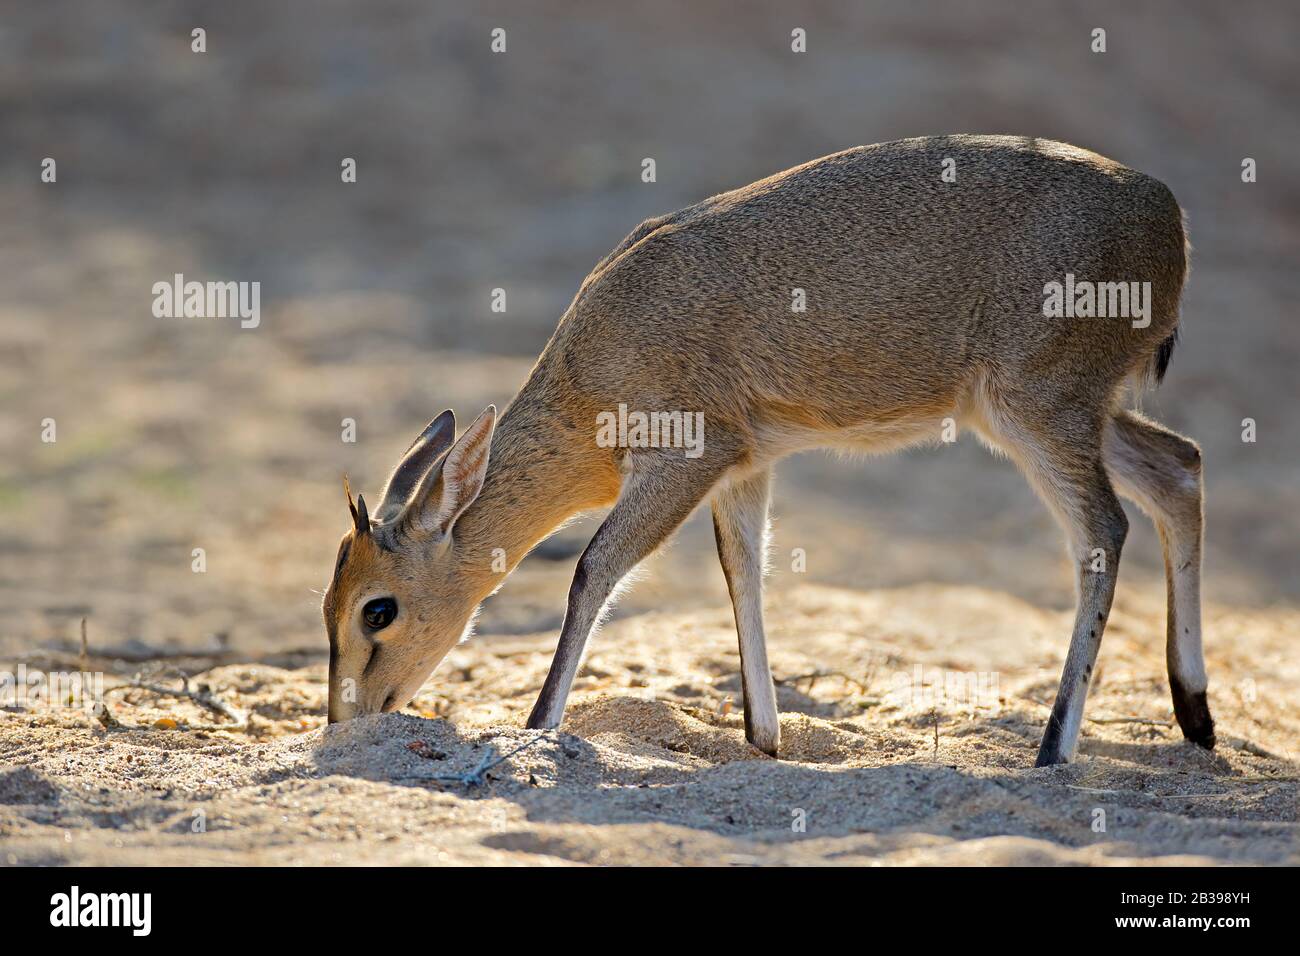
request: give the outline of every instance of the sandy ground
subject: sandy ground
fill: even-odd
[[[190,703],[112,694],[122,724],[177,720],[176,729],[106,730],[77,709],[0,708],[0,862],[255,862],[1296,862],[1300,593],[1300,416],[1294,414],[1300,346],[1300,152],[1292,119],[1300,91],[1294,48],[1300,13],[1284,3],[1089,4],[1026,17],[1021,3],[746,4],[743,22],[721,5],[680,0],[644,5],[383,2],[361,16],[349,2],[205,5],[47,0],[0,22],[0,670],[78,666],[79,621],[89,619],[90,667],[117,682],[168,665],[252,715],[245,731],[199,731],[217,718]],[[1030,769],[1066,646],[1072,588],[1058,528],[1015,470],[969,441],[864,463],[801,455],[777,470],[769,632],[785,718],[786,759],[762,759],[743,743],[734,634],[706,513],[694,517],[628,596],[594,646],[564,729],[495,767],[481,788],[440,781],[534,738],[520,728],[547,666],[575,558],[599,515],[575,525],[525,562],[482,613],[477,640],[458,649],[408,712],[325,732],[321,598],[347,518],[339,476],[372,496],[419,427],[449,405],[464,419],[510,398],[587,270],[640,220],[847,146],[956,130],[1020,133],[1073,141],[1163,178],[1187,209],[1195,249],[1178,353],[1147,411],[1202,443],[1206,465],[1206,646],[1221,747],[1213,757],[1188,748],[1172,728],[1163,664],[1163,574],[1152,528],[1135,512],[1089,716],[1077,765]],[[151,286],[180,272],[192,278],[262,282],[262,325],[154,318]],[[918,665],[956,693],[911,693]],[[511,52],[494,58],[485,38],[502,24]],[[189,53],[189,29],[208,28],[209,53]],[[341,156],[358,158],[358,182],[339,183]],[[809,53],[788,52],[794,25],[808,29]],[[44,156],[58,158],[58,184],[38,181]],[[1090,30],[1108,29],[1108,53],[1089,52]],[[1240,182],[1242,157],[1258,160],[1258,182]],[[507,314],[488,309],[495,287],[509,290]],[[644,156],[657,158],[657,183],[639,181]],[[356,421],[356,443],[341,442],[343,419]]]
[[[443,677],[406,711],[323,728],[324,669],[245,664],[217,666],[196,676],[225,702],[250,713],[246,731],[204,730],[218,718],[188,701],[176,704],[140,690],[110,697],[119,727],[110,730],[67,709],[3,722],[0,742],[11,767],[0,772],[0,834],[8,863],[687,864],[1117,864],[1300,863],[1299,769],[1293,752],[1300,672],[1253,673],[1233,661],[1270,656],[1296,639],[1294,616],[1214,610],[1208,622],[1215,633],[1232,632],[1238,655],[1211,655],[1221,745],[1213,756],[1187,743],[1170,724],[1155,608],[1120,607],[1113,619],[1077,763],[1063,768],[1031,769],[1067,618],[985,590],[926,586],[865,594],[805,585],[773,601],[774,664],[783,716],[782,758],[772,761],[746,744],[739,709],[738,659],[728,609],[641,615],[608,628],[582,672],[562,733],[520,729],[548,664],[551,636],[481,639],[460,647],[445,664]],[[493,752],[504,757],[473,784],[454,777],[478,770]]]

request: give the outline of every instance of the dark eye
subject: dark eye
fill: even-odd
[[[397,603],[392,597],[384,597],[371,600],[363,607],[363,618],[367,627],[375,631],[381,630],[389,625],[397,614]]]

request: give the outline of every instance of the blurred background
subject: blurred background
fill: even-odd
[[[1300,601],[1296,308],[1300,293],[1300,136],[1296,133],[1298,9],[1286,3],[773,3],[724,3],[152,2],[10,4],[0,23],[0,658],[75,644],[78,619],[88,615],[95,647],[137,656],[219,648],[247,658],[325,653],[318,603],[348,518],[339,476],[373,495],[420,426],[448,405],[466,422],[488,402],[508,403],[586,272],[639,221],[844,147],[939,132],[1013,133],[1068,140],[1164,179],[1187,209],[1195,251],[1178,355],[1145,410],[1203,443],[1208,494],[1205,594],[1213,602],[1256,606]],[[778,470],[772,592],[807,581],[864,589],[930,581],[982,584],[1055,608],[1073,601],[1061,534],[1014,468],[965,438],[957,445],[859,462],[803,455]],[[557,627],[575,556],[595,526],[590,518],[543,548],[485,608],[480,633],[520,633]],[[618,612],[725,602],[706,512],[697,514]],[[188,279],[261,282],[261,327],[244,331],[234,319],[156,319],[151,287],[178,272]],[[1119,599],[1163,603],[1162,573],[1154,531],[1134,515]],[[1258,183],[1241,182],[1242,158],[1257,160]],[[356,158],[357,182],[340,182],[342,158]],[[807,53],[790,52],[793,28],[807,30]],[[43,158],[57,160],[57,183],[40,182]],[[507,289],[508,312],[490,311],[494,287]],[[207,30],[207,53],[191,52],[192,28]],[[641,182],[642,158],[656,159],[657,183]],[[807,551],[807,573],[791,572],[791,549]],[[494,27],[506,29],[506,53],[489,50]],[[1242,443],[1242,419],[1257,421],[1258,441]],[[1106,29],[1106,53],[1091,52],[1093,28]],[[343,418],[356,419],[357,442],[341,441]],[[206,551],[206,573],[191,571],[194,548]],[[56,420],[56,442],[40,440],[45,418]]]

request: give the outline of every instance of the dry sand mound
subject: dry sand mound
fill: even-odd
[[[250,717],[245,731],[207,731],[215,717],[196,705],[135,692],[110,698],[123,729],[106,730],[77,711],[8,713],[0,724],[0,851],[9,863],[540,863],[544,864],[889,863],[978,864],[1297,862],[1296,673],[1251,673],[1250,661],[1275,660],[1297,631],[1293,613],[1210,611],[1211,669],[1221,745],[1212,756],[1185,743],[1172,725],[1163,675],[1161,610],[1119,606],[1114,616],[1077,763],[1065,768],[1031,768],[1065,640],[1067,617],[977,589],[925,587],[863,594],[804,586],[772,602],[771,638],[783,717],[782,760],[770,760],[744,742],[737,655],[728,609],[641,616],[617,623],[597,637],[562,732],[539,734],[521,727],[548,664],[554,635],[479,640],[460,647],[409,711],[323,728],[324,669],[244,664],[212,668],[200,678]],[[918,669],[923,682],[939,678],[944,694],[912,687]],[[467,783],[488,760],[522,749]],[[1212,636],[1234,634],[1230,658]],[[152,727],[160,717],[178,722],[173,730]]]

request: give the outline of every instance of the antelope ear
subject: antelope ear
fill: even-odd
[[[381,494],[376,518],[382,523],[395,518],[404,508],[417,484],[428,473],[442,453],[451,445],[455,435],[455,416],[451,410],[446,410],[429,423],[408,449],[390,476]]]
[[[446,454],[423,479],[408,504],[413,520],[425,531],[443,535],[449,532],[457,519],[477,498],[485,481],[496,417],[496,406],[490,405],[468,427]]]

